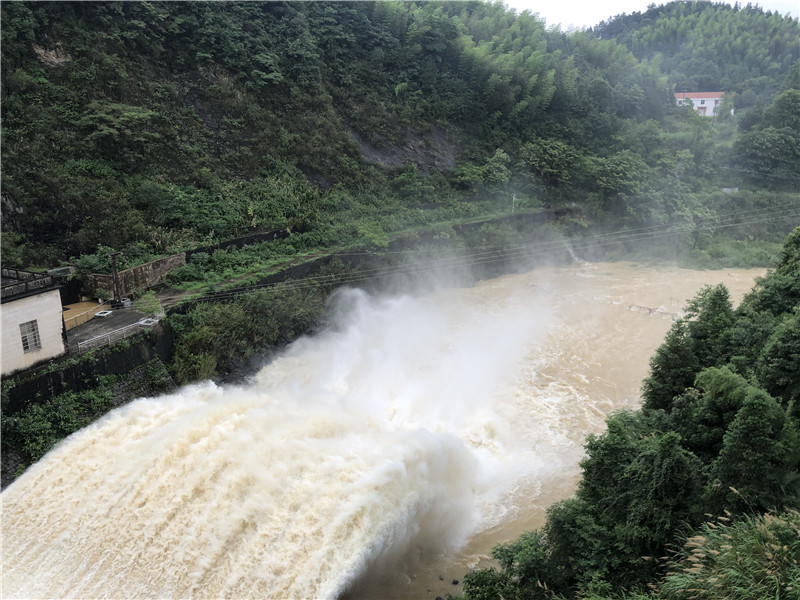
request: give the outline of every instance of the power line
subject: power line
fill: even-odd
[[[300,290],[315,287],[321,283],[352,284],[370,280],[407,275],[414,275],[444,269],[460,269],[499,262],[529,258],[551,254],[555,251],[571,249],[576,250],[673,236],[698,230],[711,231],[732,227],[767,223],[794,218],[800,223],[800,203],[795,201],[764,209],[751,209],[702,219],[692,222],[650,226],[580,238],[551,240],[512,247],[501,247],[487,248],[473,254],[425,260],[391,266],[376,267],[355,273],[337,276],[316,275],[297,280],[257,284],[210,294],[188,302],[209,302],[225,300],[246,293],[279,286],[285,291]],[[333,253],[325,256],[330,258],[350,256],[379,256],[373,253],[363,252],[359,253]],[[398,253],[413,256],[414,251],[402,251]]]
[[[212,294],[200,300],[224,300],[247,292],[281,285],[286,291],[312,287],[322,283],[334,281],[338,284],[342,285],[374,279],[413,274],[445,268],[461,268],[502,261],[533,257],[550,253],[554,250],[567,249],[566,239],[521,247],[514,251],[502,251],[484,252],[477,255],[453,257],[444,259],[437,259],[396,266],[375,268],[348,275],[336,277],[320,276],[309,277],[301,280],[260,284]],[[639,231],[629,234],[608,234],[604,236],[593,236],[585,240],[572,240],[572,249],[583,249],[591,247],[676,235],[677,231],[673,228],[663,229],[659,232],[653,231],[647,232]],[[800,217],[799,213],[788,213],[773,214],[743,222],[722,223],[706,226],[707,230],[714,230],[734,226],[768,222],[789,217]],[[684,227],[685,232],[693,229]]]
[[[662,224],[630,229],[580,238],[582,240],[601,240],[605,238],[633,234],[662,231],[666,228],[675,228],[686,227],[690,229],[703,225],[707,222],[724,222],[743,217],[749,217],[755,214],[767,212],[775,212],[795,208],[800,208],[800,201],[790,201],[766,209],[762,208],[744,210],[732,213],[728,213],[695,221],[690,223],[684,223],[678,222],[670,224]],[[370,252],[357,252],[343,253],[332,253],[331,256],[357,256],[374,255]],[[419,251],[415,250],[403,250],[399,251],[383,251],[382,254],[412,254]],[[501,246],[496,246],[483,249],[486,251],[515,249]],[[530,245],[523,245],[516,248],[528,247]]]

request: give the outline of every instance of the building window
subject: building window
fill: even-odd
[[[37,320],[31,321],[19,324],[23,348],[25,353],[33,352],[41,349],[41,343],[39,334]]]
[[[705,100],[702,100],[701,99],[700,104],[703,105],[705,104]]]

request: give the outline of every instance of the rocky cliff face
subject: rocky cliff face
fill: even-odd
[[[455,134],[434,126],[426,134],[421,134],[410,131],[406,132],[404,144],[394,144],[379,136],[374,138],[374,142],[369,141],[352,129],[348,130],[351,138],[357,143],[362,156],[366,162],[388,168],[400,168],[411,164],[416,165],[420,173],[427,174],[432,171],[452,171],[456,166],[456,156],[459,149],[459,143]]]

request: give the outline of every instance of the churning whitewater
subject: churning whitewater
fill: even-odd
[[[317,337],[301,339],[243,386],[194,385],[169,396],[134,401],[66,440],[2,493],[3,598],[336,598],[372,571],[410,572],[431,558],[458,552],[474,535],[500,527],[540,495],[542,482],[565,472],[574,480],[584,434],[599,429],[608,410],[635,403],[638,383],[621,385],[617,380],[640,379],[643,369],[621,374],[595,356],[599,350],[609,360],[625,360],[618,336],[620,323],[647,323],[650,349],[654,348],[670,323],[625,311],[625,305],[654,300],[625,296],[633,278],[641,290],[666,299],[677,292],[654,271],[633,277],[636,268],[622,265],[581,266],[563,270],[547,269],[420,297],[374,297],[353,289],[335,294],[333,326]]]

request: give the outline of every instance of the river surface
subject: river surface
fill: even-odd
[[[2,598],[378,598],[432,598],[460,591],[460,579],[469,569],[488,565],[491,548],[543,523],[546,507],[575,491],[585,435],[602,432],[608,412],[639,406],[639,389],[651,355],[688,299],[706,284],[725,283],[736,303],[764,270],[696,271],[618,263],[575,264],[567,267],[546,267],[421,296],[373,297],[353,290],[336,293],[334,326],[316,337],[301,340],[242,386],[194,385],[169,396],[134,401],[66,440],[2,492]]]

